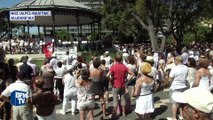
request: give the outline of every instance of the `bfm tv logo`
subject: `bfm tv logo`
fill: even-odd
[[[27,96],[26,92],[20,91],[13,91],[11,94],[11,104],[15,106],[19,106],[24,105],[26,104],[26,100]]]

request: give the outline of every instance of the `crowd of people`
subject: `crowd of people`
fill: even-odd
[[[188,47],[183,47],[181,53],[176,52],[175,48],[167,46],[165,53],[153,53],[148,44],[141,44],[135,45],[134,44],[122,46],[115,54],[115,58],[112,58],[109,51],[105,51],[102,56],[93,56],[88,64],[82,56],[71,55],[67,51],[66,58],[62,61],[54,55],[51,59],[45,59],[43,64],[39,70],[33,59],[24,55],[16,65],[13,59],[8,60],[8,63],[5,63],[5,55],[3,50],[0,50],[0,81],[1,104],[0,105],[0,119],[13,120],[33,120],[33,105],[36,109],[36,117],[40,120],[56,120],[55,105],[62,103],[61,114],[66,116],[70,100],[71,102],[71,114],[75,115],[79,110],[80,120],[94,120],[94,114],[95,104],[99,99],[102,110],[103,118],[110,119],[118,119],[120,115],[125,116],[134,109],[136,115],[136,119],[141,120],[149,120],[153,119],[151,114],[154,112],[154,93],[169,87],[170,91],[169,95],[172,109],[172,116],[167,120],[174,120],[186,118],[188,120],[212,120],[211,115],[213,111],[213,50],[211,44],[205,45],[198,44]],[[109,100],[109,93],[113,94],[113,109],[111,113],[106,112],[106,105]],[[135,108],[130,107],[135,102]],[[11,107],[13,112],[10,113]]]
[[[60,40],[60,39],[56,41],[52,37],[36,38],[35,37],[31,38],[18,37],[16,38],[10,39],[6,39],[4,38],[0,39],[0,47],[3,47],[5,53],[10,54],[37,54],[42,53],[44,52],[42,46],[49,42],[54,42],[55,47],[69,48],[70,46],[74,46],[74,44],[78,44],[78,50],[81,51],[87,51],[91,50],[95,51],[96,50],[100,50],[104,48],[107,48],[112,47],[112,40],[106,37],[101,40],[90,41],[86,39],[85,41],[82,37],[80,42],[77,41],[75,37],[72,41],[72,42],[69,40]]]
[[[41,42],[37,39],[30,38],[30,39],[15,38],[10,40],[8,39],[2,39],[0,45],[1,46],[2,46],[5,52],[9,54],[11,53],[14,54],[25,54],[23,53],[32,54],[37,54],[43,52],[41,51],[42,49],[42,42],[43,44],[42,40]]]

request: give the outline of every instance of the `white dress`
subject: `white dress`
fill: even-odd
[[[198,87],[206,89],[206,90],[210,90],[210,83],[209,76],[202,76],[200,80],[199,86]]]
[[[153,87],[154,83],[154,80],[153,82],[149,84],[143,83],[141,86],[141,90],[140,94],[136,100],[136,103],[135,112],[142,115],[143,114],[150,113],[154,112],[154,104],[153,95],[151,91]]]

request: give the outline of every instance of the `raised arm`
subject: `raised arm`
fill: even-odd
[[[128,80],[128,81],[132,79],[135,75],[131,70],[128,70],[128,73],[130,76]]]

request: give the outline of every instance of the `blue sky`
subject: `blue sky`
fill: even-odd
[[[11,7],[24,0],[0,0],[0,8],[7,7]]]

